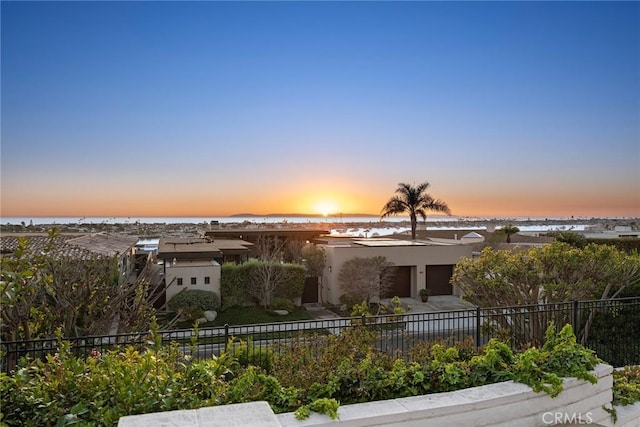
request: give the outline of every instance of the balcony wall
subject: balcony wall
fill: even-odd
[[[451,392],[341,406],[338,412],[340,420],[332,420],[326,415],[314,413],[306,420],[296,420],[293,413],[275,415],[266,402],[259,402],[203,408],[198,410],[178,411],[124,417],[120,419],[119,427],[139,427],[152,425],[225,427],[230,425],[262,427],[345,426],[412,426],[447,427],[462,425],[469,427],[491,426],[495,427],[526,426],[540,427],[557,424],[571,425],[614,426],[612,416],[602,407],[611,408],[613,378],[611,365],[598,365],[594,372],[598,379],[597,385],[572,378],[564,379],[564,391],[555,399],[544,393],[534,393],[529,386],[511,381]],[[627,427],[638,426],[640,421],[640,405],[618,408],[618,421],[614,427]]]

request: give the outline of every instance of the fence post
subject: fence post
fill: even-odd
[[[480,345],[481,334],[480,333],[481,326],[480,313],[480,307],[476,307],[476,324],[475,343],[475,347],[477,350]]]
[[[224,346],[222,350],[222,351],[226,351],[229,341],[229,325],[227,322],[224,326],[225,330],[225,335]]]
[[[580,331],[578,330],[579,326],[579,311],[578,313],[579,307],[579,303],[576,299],[573,302],[573,325],[574,333],[577,337]]]
[[[366,326],[366,315],[364,314],[362,314],[362,326]]]

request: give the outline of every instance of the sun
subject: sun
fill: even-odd
[[[337,212],[338,212],[338,207],[336,203],[332,201],[322,200],[324,201],[319,201],[314,204],[314,210],[318,213],[326,217]]]

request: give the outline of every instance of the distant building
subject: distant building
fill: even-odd
[[[196,289],[213,291],[220,295],[220,286],[221,264],[228,262],[243,262],[248,260],[250,249],[253,245],[248,242],[240,240],[197,238],[160,238],[158,245],[158,257],[163,269],[165,296],[167,301],[184,289]]]
[[[239,229],[214,229],[204,232],[204,236],[217,242],[221,239],[227,239],[232,240],[236,239],[255,244],[260,238],[277,239],[286,242],[291,240],[310,241],[318,237],[330,233],[324,229],[298,228],[263,228],[253,229],[241,228]],[[257,256],[256,247],[252,245],[250,256]]]

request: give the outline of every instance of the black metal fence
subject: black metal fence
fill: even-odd
[[[288,322],[182,330],[158,331],[156,337],[163,344],[176,343],[184,353],[197,360],[220,354],[230,342],[251,342],[242,351],[255,351],[269,347],[281,346],[320,335],[338,335],[347,328],[364,326],[377,332],[379,350],[408,359],[409,350],[415,343],[443,339],[453,342],[471,339],[476,346],[482,346],[495,337],[510,343],[516,349],[542,344],[547,327],[552,320],[558,328],[568,323],[572,325],[579,341],[596,352],[600,358],[615,366],[640,364],[640,298],[613,299],[507,307],[498,307],[412,314]],[[142,348],[149,345],[150,333],[136,333],[65,338],[75,355],[87,357],[93,350],[103,352],[130,344]],[[36,359],[57,352],[58,342],[56,338],[0,343],[2,368],[6,373],[14,370],[22,357]]]

